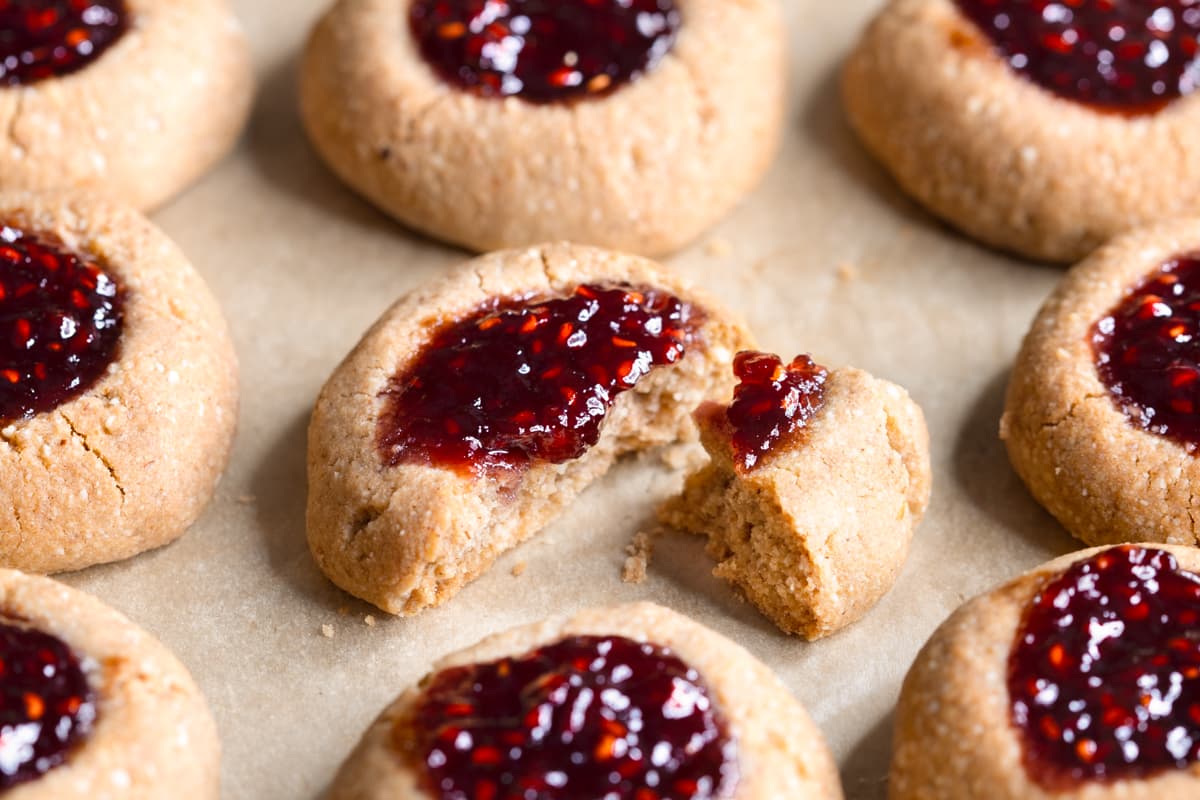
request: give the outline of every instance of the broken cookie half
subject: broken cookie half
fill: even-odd
[[[446,601],[503,553],[547,525],[620,455],[696,437],[690,411],[707,397],[727,395],[733,384],[729,366],[733,353],[749,345],[749,333],[725,312],[653,262],[593,248],[557,244],[495,253],[475,260],[428,287],[408,295],[386,312],[331,377],[317,401],[309,431],[308,540],[317,565],[339,586],[391,613],[407,615]]]
[[[671,527],[708,536],[708,552],[719,562],[713,573],[728,581],[783,630],[813,641],[858,620],[892,587],[905,560],[912,535],[928,503],[931,483],[928,436],[922,412],[902,388],[853,368],[828,370],[802,355],[786,366],[774,354],[739,352],[733,365],[739,382],[729,406],[705,402],[694,414],[711,461],[688,478],[682,493],[663,506],[659,518]]]

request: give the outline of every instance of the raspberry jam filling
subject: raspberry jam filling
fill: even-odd
[[[444,670],[430,678],[410,717],[399,722],[394,730],[396,745],[420,765],[426,790],[438,800],[499,800],[503,799],[572,800],[591,798],[610,800],[699,800],[729,797],[737,778],[736,749],[700,675],[667,649],[618,637],[583,636],[562,640],[519,657]]]
[[[1114,401],[1134,426],[1172,439],[1194,453],[1200,444],[1200,347],[1200,253],[1172,259],[1132,288],[1110,313],[1094,324],[1091,333],[1094,357],[1099,376]]]
[[[700,315],[692,306],[661,290],[620,285],[580,285],[567,297],[548,299],[494,299],[467,317],[439,328],[408,369],[394,377],[385,391],[378,433],[382,457],[387,464],[416,463],[452,468],[466,475],[523,468],[535,461],[557,463],[577,458],[598,441],[602,423],[617,396],[632,388],[655,367],[678,362],[696,339]]]
[[[535,104],[603,95],[653,69],[672,47],[681,23],[675,0],[413,0],[409,15],[410,27],[426,62],[448,83],[483,96],[517,96]]]
[[[123,292],[108,273],[96,264],[67,251],[62,243],[45,236],[29,234],[12,227],[0,226],[0,420],[11,422],[53,409],[87,390],[105,373],[115,356],[122,330]]]
[[[129,15],[124,0],[0,0],[0,86],[13,86],[33,83],[48,78],[66,75],[82,69],[96,59],[126,32],[129,22]]]
[[[1025,766],[1031,777],[1046,788],[1065,788],[1084,780],[1134,778],[1167,769],[1188,767],[1200,758],[1200,576],[1182,570],[1170,552],[1125,545],[1107,550],[1075,564],[1046,582],[1027,608],[1009,662],[1008,686],[1014,723],[1022,734]]]
[[[95,699],[78,658],[66,644],[51,634],[0,621],[0,791],[34,779],[66,761],[71,750],[89,735],[96,715]]]
[[[1151,113],[1195,89],[1200,78],[1200,5],[1193,0],[1004,0],[956,0],[961,11],[979,27],[1016,72],[1061,97],[1095,107],[1132,114]]]
[[[827,370],[805,355],[798,356],[785,367],[778,356],[754,351],[742,351],[734,358],[734,372],[740,383],[735,387],[733,401],[724,414],[731,430],[736,467],[745,472],[751,471],[767,456],[780,441],[794,442],[802,435],[808,423],[823,406]]]

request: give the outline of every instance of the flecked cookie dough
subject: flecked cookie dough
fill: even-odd
[[[196,519],[208,501],[227,462],[237,416],[236,359],[223,316],[209,290],[178,248],[140,214],[126,207],[76,195],[0,194],[0,224],[41,237],[103,269],[123,292],[123,317],[113,359],[95,382],[34,413],[5,420],[0,428],[0,564],[35,572],[56,572],[125,558],[177,539]],[[0,336],[21,336],[23,315],[13,316],[12,271],[0,271],[9,299],[0,299]],[[0,394],[5,403],[34,379],[5,369]],[[8,371],[19,381],[9,385]]]
[[[489,567],[498,555],[531,536],[565,509],[584,488],[604,473],[619,455],[696,436],[690,411],[706,397],[727,394],[733,385],[729,365],[733,353],[750,345],[749,334],[713,300],[698,293],[654,263],[635,257],[565,243],[480,256],[434,284],[403,297],[375,324],[327,382],[318,399],[309,429],[307,530],[310,547],[319,567],[339,586],[389,612],[408,615],[443,602]],[[568,295],[584,283],[617,283],[663,289],[701,312],[695,338],[680,360],[650,370],[631,390],[618,394],[602,425],[598,441],[580,456],[555,463],[536,458],[520,469],[476,474],[430,463],[386,463],[379,431],[393,377],[407,374],[436,332],[469,316],[496,299],[531,295],[535,299]]]
[[[954,0],[891,0],[868,28],[846,63],[841,87],[850,122],[866,146],[911,196],[947,222],[986,244],[1033,258],[1059,262],[1074,262],[1116,234],[1140,225],[1192,212],[1200,199],[1200,150],[1195,133],[1200,122],[1200,96],[1185,95],[1152,113],[1130,114],[1106,110],[1055,95],[1011,68],[982,30],[962,13]],[[1043,4],[1022,3],[1025,13],[1038,13]],[[1150,10],[1153,5],[1130,3],[1117,6]]]
[[[254,89],[249,50],[239,25],[225,0],[96,0],[79,19],[123,13],[120,33],[91,58],[77,57],[71,63],[72,71],[21,76],[21,71],[0,71],[0,127],[6,134],[0,141],[0,190],[48,190],[85,189],[114,197],[143,210],[158,206],[202,175],[230,150],[248,115]],[[78,3],[56,2],[36,4],[48,13],[64,15]],[[65,24],[59,26],[65,42],[86,28]],[[12,43],[0,46],[0,55],[22,58]],[[6,32],[11,38],[27,35],[16,25]]]
[[[55,637],[72,650],[91,690],[94,715],[89,731],[67,752],[65,761],[40,775],[4,791],[5,800],[34,800],[74,798],[93,800],[216,800],[219,796],[220,747],[215,724],[201,694],[184,666],[160,643],[102,602],[50,579],[0,569],[0,625],[36,630]],[[17,674],[9,653],[0,652],[7,668],[0,680],[0,693]],[[5,771],[11,769],[18,747],[6,747]],[[6,710],[6,726],[13,716]]]
[[[1016,725],[1010,686],[1011,655],[1029,609],[1042,589],[1073,565],[1098,556],[1104,547],[1061,557],[963,605],[942,624],[922,649],[904,682],[896,714],[893,758],[889,779],[889,800],[1183,800],[1200,794],[1200,767],[1192,758],[1187,765],[1137,767],[1137,760],[1146,750],[1128,750],[1133,770],[1098,778],[1049,773],[1045,764],[1031,759],[1028,734]],[[1104,605],[1125,619],[1093,621],[1090,635],[1079,634],[1074,647],[1099,647],[1092,670],[1113,693],[1113,718],[1104,720],[1094,705],[1079,707],[1071,727],[1082,732],[1076,744],[1078,767],[1086,765],[1096,741],[1106,747],[1113,743],[1103,726],[1123,724],[1124,702],[1131,694],[1130,675],[1102,664],[1110,657],[1143,666],[1152,665],[1154,649],[1144,649],[1144,635],[1158,630],[1160,647],[1172,636],[1185,637],[1194,651],[1195,626],[1161,626],[1149,618],[1138,633],[1139,644],[1122,649],[1104,639],[1129,635],[1140,599],[1135,593],[1124,603],[1119,597]],[[1166,713],[1184,714],[1194,691],[1194,677],[1180,678],[1178,685],[1146,683],[1141,688],[1148,703],[1161,692],[1161,700],[1145,715],[1166,725]],[[1068,693],[1077,702],[1073,689],[1061,687],[1055,674],[1045,672],[1043,705],[1033,704],[1030,715],[1041,715]],[[1174,556],[1182,570],[1200,571],[1200,550],[1170,545],[1148,545],[1151,555],[1161,550]],[[1080,600],[1087,590],[1043,596],[1040,605],[1073,611],[1067,605]],[[1055,654],[1052,647],[1043,663],[1073,669],[1079,653],[1068,650]],[[1034,719],[1039,737],[1067,730]],[[1130,721],[1130,740],[1155,735]],[[1191,749],[1185,728],[1179,728],[1176,740],[1182,749]],[[1187,602],[1196,603],[1193,590]]]
[[[800,705],[770,670],[740,646],[679,614],[649,603],[586,610],[567,620],[558,619],[530,625],[489,637],[479,644],[445,658],[435,665],[434,672],[521,655],[573,636],[617,636],[664,647],[697,672],[723,721],[736,753],[735,769],[738,777],[731,794],[721,796],[736,800],[792,798],[838,800],[843,796],[835,764],[820,734]],[[329,800],[426,800],[443,796],[425,789],[420,771],[397,750],[397,731],[404,728],[431,677],[404,693],[369,728],[334,780]],[[633,800],[634,794],[619,795],[624,800]]]
[[[676,528],[708,536],[708,553],[719,562],[713,573],[731,583],[784,631],[812,640],[826,636],[859,619],[892,587],[906,558],[910,541],[928,503],[931,485],[928,436],[922,412],[902,388],[849,366],[828,372],[817,366],[819,383],[811,392],[815,410],[801,427],[779,439],[747,469],[746,455],[737,446],[728,407],[709,403],[697,412],[702,442],[712,461],[688,477],[683,491],[660,509],[660,521]],[[741,394],[742,384],[736,403],[752,397]]]
[[[1198,544],[1197,515],[1200,511],[1200,462],[1185,444],[1140,425],[1102,382],[1093,341],[1097,326],[1143,280],[1175,258],[1200,249],[1200,219],[1141,229],[1118,238],[1069,272],[1043,306],[1026,337],[1013,370],[1000,430],[1013,465],[1032,493],[1073,535],[1090,544],[1142,541]]]
[[[600,95],[566,102],[532,103],[518,97],[483,97],[445,83],[423,59],[408,23],[409,0],[339,0],[317,25],[309,41],[301,70],[301,105],[306,128],[318,152],[345,182],[399,221],[429,235],[479,251],[561,239],[651,255],[674,251],[700,235],[758,183],[777,150],[784,118],[786,73],[784,24],[778,0],[674,0],[682,21],[676,42],[657,65],[631,82]]]

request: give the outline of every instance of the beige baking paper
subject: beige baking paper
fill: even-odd
[[[297,119],[295,75],[299,51],[325,0],[240,0],[235,4],[254,47],[261,89],[250,127],[233,157],[153,218],[180,244],[213,287],[232,326],[241,360],[242,406],[234,458],[210,510],[183,540],[156,553],[67,577],[69,583],[99,595],[161,638],[191,669],[216,713],[224,744],[224,796],[230,800],[316,799],[371,718],[440,655],[504,628],[589,605],[652,599],[690,615],[744,645],[776,670],[810,710],[840,761],[848,798],[884,798],[892,711],[902,676],[925,638],[960,601],[1073,546],[1072,542],[1030,498],[1010,469],[996,433],[1008,367],[1032,315],[1061,272],[996,255],[945,229],[909,202],[863,152],[846,126],[836,89],[838,65],[877,1],[786,0],[792,44],[792,105],[784,148],[764,185],[710,235],[669,262],[747,317],[764,345],[788,356],[807,350],[829,365],[853,364],[906,386],[923,407],[932,432],[934,500],[897,587],[867,619],[826,641],[810,644],[785,636],[713,578],[700,541],[677,535],[660,540],[645,584],[621,583],[625,546],[680,479],[654,458],[624,463],[584,495],[570,513],[444,606],[408,620],[391,619],[333,588],[314,567],[304,541],[305,431],[312,402],[325,378],[371,322],[396,297],[465,258],[464,254],[409,234],[340,185],[310,150]]]

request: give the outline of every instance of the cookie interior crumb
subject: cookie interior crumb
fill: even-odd
[[[335,634],[335,630],[333,624],[323,624],[321,627],[321,634],[326,638],[333,638]]]
[[[520,576],[527,570],[527,562],[523,561],[519,561],[511,568],[511,573],[515,578]]]
[[[627,557],[622,568],[622,581],[626,583],[639,584],[645,582],[648,567],[653,551],[653,542],[651,534],[644,532],[638,532],[626,547]]]
[[[364,624],[369,627],[373,627],[377,624],[376,618],[372,615],[369,614],[364,617]]]

